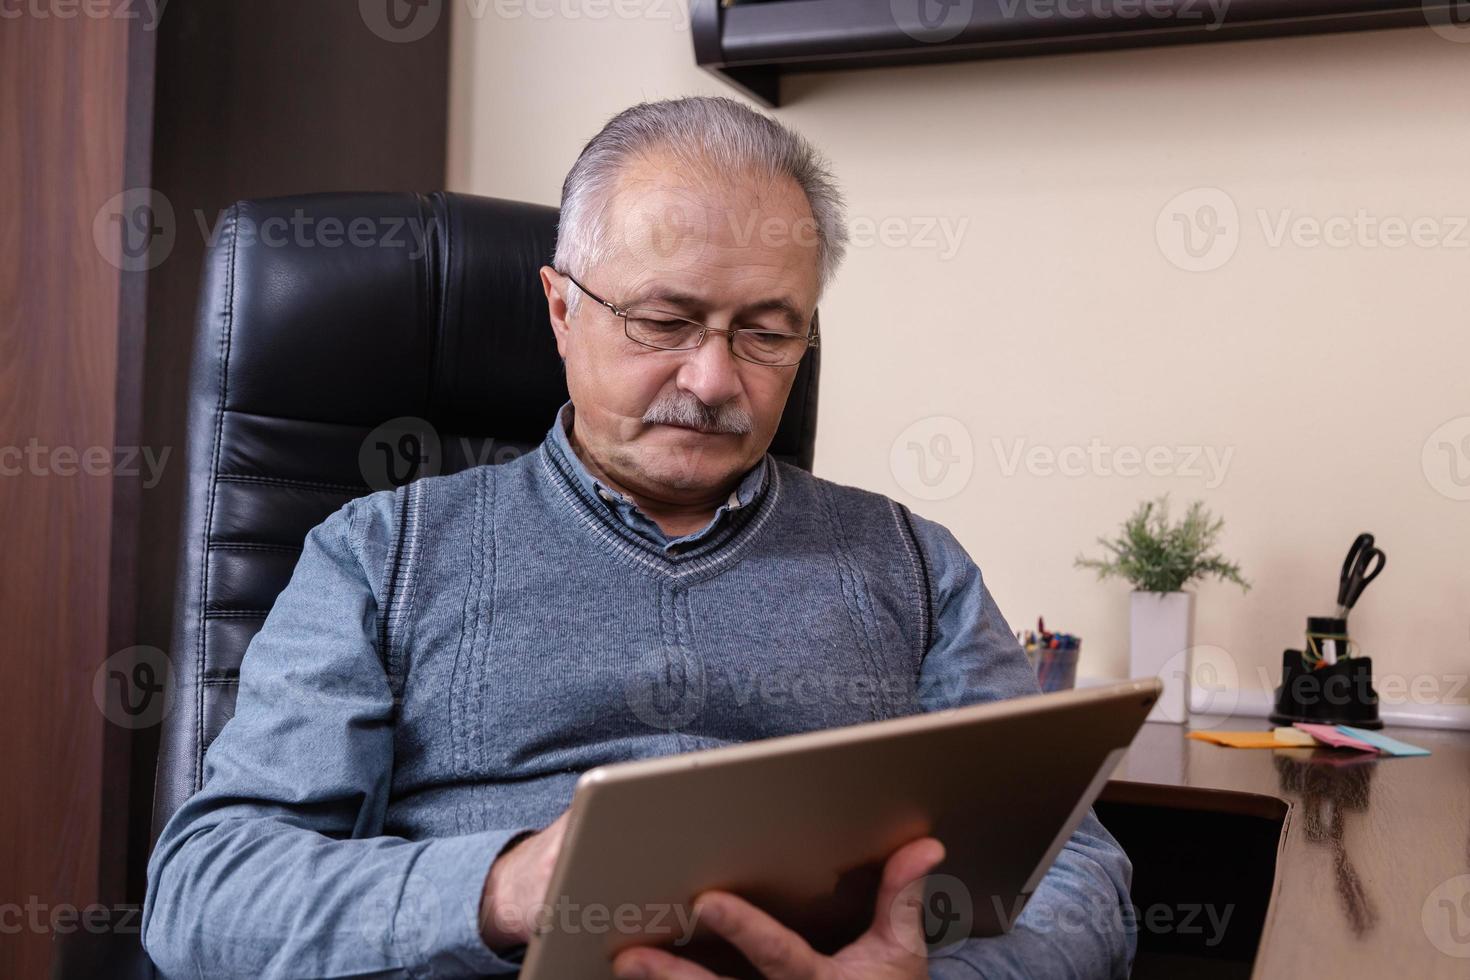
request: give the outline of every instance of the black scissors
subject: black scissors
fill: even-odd
[[[1337,618],[1345,618],[1368,584],[1381,573],[1386,562],[1386,557],[1383,551],[1374,546],[1374,536],[1370,533],[1363,533],[1356,538],[1347,555],[1342,567],[1337,597],[1338,605]]]

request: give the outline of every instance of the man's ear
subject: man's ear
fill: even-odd
[[[571,282],[550,266],[543,265],[539,271],[540,277],[548,304],[550,323],[556,338],[558,351],[564,363],[567,356],[571,329],[567,319],[568,312],[565,292],[571,288]]]

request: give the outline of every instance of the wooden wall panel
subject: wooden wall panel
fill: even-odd
[[[0,977],[45,977],[54,934],[50,911],[97,902],[104,821],[102,803],[104,741],[113,736],[92,697],[92,676],[108,655],[109,589],[113,496],[109,474],[87,474],[80,462],[89,448],[115,445],[122,273],[93,242],[94,219],[124,184],[130,21],[112,16],[60,18],[43,3],[0,25],[0,207],[0,541],[0,746],[4,752],[5,798],[0,805],[0,897],[14,926],[18,904],[23,928],[0,941]]]

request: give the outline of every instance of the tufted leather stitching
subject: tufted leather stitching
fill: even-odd
[[[241,474],[227,474],[217,473],[215,477],[217,482],[223,482],[249,484],[262,484],[312,490],[320,490],[361,494],[372,489],[366,484],[353,485],[275,477]]]
[[[210,542],[207,546],[210,551],[250,551],[273,552],[292,554],[300,554],[304,548],[297,546],[269,543],[235,542]]]
[[[227,401],[230,342],[233,325],[238,235],[235,228],[239,217],[239,205],[230,208],[230,247],[223,329],[221,329],[220,386],[215,427],[208,503],[203,531],[203,543],[206,553],[210,542],[222,440],[222,431]],[[195,678],[205,677],[206,655],[206,631],[203,626],[208,595],[209,561],[201,562],[201,606],[196,655]],[[196,685],[196,730],[194,792],[202,787],[204,747],[204,685]]]

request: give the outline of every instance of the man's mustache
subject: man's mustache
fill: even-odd
[[[657,424],[676,425],[696,429],[702,432],[744,435],[752,431],[753,421],[748,413],[733,403],[712,408],[695,399],[684,401],[666,401],[656,403],[648,409],[643,418],[645,424]]]

